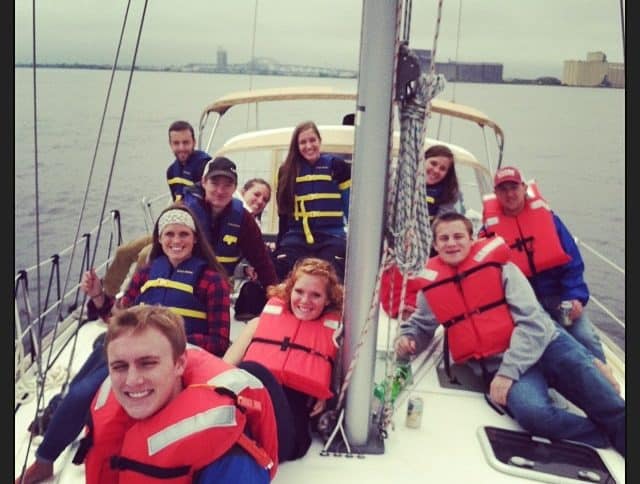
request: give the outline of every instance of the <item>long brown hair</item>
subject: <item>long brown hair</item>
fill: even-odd
[[[425,151],[424,156],[425,162],[429,157],[443,156],[448,158],[452,161],[445,176],[438,184],[442,184],[443,188],[441,199],[441,203],[449,203],[457,201],[459,197],[459,186],[457,176],[455,169],[455,160],[453,152],[446,146],[437,144],[430,147]]]
[[[311,129],[314,131],[320,141],[322,141],[320,133],[316,124],[312,121],[306,121],[297,125],[293,131],[287,155],[283,164],[279,167],[277,189],[276,197],[278,213],[280,215],[289,215],[293,213],[295,189],[295,180],[299,173],[299,163],[302,158],[298,144],[298,138],[301,132]]]

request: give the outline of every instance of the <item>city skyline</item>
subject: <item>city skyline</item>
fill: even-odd
[[[181,65],[189,63],[214,63],[218,45],[225,45],[231,63],[242,62],[255,57],[276,59],[286,64],[326,66],[343,69],[358,69],[362,2],[354,0],[273,0],[268,3],[257,0],[237,0],[232,2],[191,1],[178,7],[170,2],[155,2],[149,5],[139,46],[137,65]],[[505,77],[531,77],[535,75],[561,75],[563,61],[583,59],[587,52],[603,51],[611,62],[624,62],[620,11],[617,4],[600,0],[520,0],[486,0],[482,2],[444,2],[437,40],[437,61],[502,63]],[[36,37],[38,62],[68,62],[110,64],[113,60],[122,23],[124,4],[91,0],[82,1],[36,2]],[[435,35],[436,2],[413,2],[410,47],[418,49],[433,49]],[[32,2],[15,2],[15,59],[18,63],[32,61]],[[121,62],[130,64],[141,15],[141,2],[133,2],[121,52]]]

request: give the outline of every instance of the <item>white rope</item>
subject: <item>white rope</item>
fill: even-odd
[[[610,266],[615,269],[622,274],[625,275],[625,270],[606,257],[600,253],[595,249],[583,241],[575,237],[575,242],[587,249],[593,254],[598,257]]]
[[[44,384],[40,383],[37,374],[34,373],[33,368],[29,371],[25,372],[19,380],[15,384],[15,406],[27,403],[33,400],[37,395],[39,391],[44,391],[44,389],[58,388],[66,381],[68,373],[67,368],[57,365],[48,370],[45,377]]]

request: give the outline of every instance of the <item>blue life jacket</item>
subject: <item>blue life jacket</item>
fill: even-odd
[[[245,211],[242,201],[232,197],[230,210],[225,209],[224,214],[214,223],[221,228],[215,236],[213,230],[213,218],[204,198],[204,189],[198,185],[184,191],[184,203],[192,210],[203,230],[216,255],[217,260],[225,269],[229,275],[233,274],[235,268],[242,258],[242,253],[238,243],[241,224]]]
[[[176,158],[168,168],[166,174],[167,182],[172,193],[173,200],[178,200],[184,196],[184,191],[186,187],[191,187],[200,182],[207,162],[211,160],[211,156],[206,152],[199,150],[195,150],[189,157],[183,166]]]
[[[242,221],[245,211],[242,201],[233,197],[231,204],[231,209],[225,212],[221,219],[215,222],[221,226],[214,245],[214,250],[216,254],[218,262],[222,264],[228,274],[232,274],[242,257],[242,253],[238,244],[238,239]]]
[[[431,223],[438,214],[439,208],[443,191],[444,188],[442,184],[436,184],[431,186],[427,185],[427,200],[429,219]]]
[[[190,341],[190,335],[197,333],[208,336],[208,325],[205,305],[195,296],[195,289],[202,274],[207,267],[207,262],[199,257],[193,257],[181,263],[174,269],[165,254],[153,260],[147,282],[142,286],[140,294],[135,300],[135,304],[145,303],[150,305],[159,304],[167,307],[184,318],[186,334]]]
[[[300,166],[300,170],[296,179],[293,218],[290,222],[289,229],[296,230],[304,232],[306,241],[310,244],[314,243],[313,231],[323,232],[323,229],[344,229],[345,224],[344,220],[345,214],[343,209],[342,188],[333,177],[333,157],[323,153],[318,160],[313,164],[303,161]],[[350,180],[344,183],[348,184],[344,188],[348,188]]]

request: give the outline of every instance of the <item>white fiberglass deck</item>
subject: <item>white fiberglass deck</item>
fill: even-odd
[[[423,362],[419,358],[414,364],[414,384],[399,397],[397,409],[393,418],[394,425],[388,428],[388,437],[384,442],[384,454],[347,457],[343,455],[320,456],[324,443],[317,438],[305,457],[297,461],[282,463],[274,482],[280,484],[303,483],[307,484],[440,482],[459,483],[465,482],[488,483],[536,482],[497,471],[486,460],[477,434],[479,427],[488,425],[509,429],[520,430],[509,416],[501,416],[489,407],[480,393],[441,388],[434,364],[439,361],[440,345],[436,345],[431,358]],[[15,417],[15,476],[20,472],[28,442],[27,427],[35,412],[35,400],[30,400],[19,409]],[[72,465],[71,461],[77,446],[76,442],[56,461],[53,478],[48,481],[69,484],[85,482],[83,466]],[[77,354],[71,372],[77,371],[83,363],[94,339],[104,328],[103,323],[93,322],[84,325],[80,331]],[[420,395],[424,402],[422,424],[418,430],[405,427],[407,397],[413,395]],[[625,482],[625,461],[614,449],[605,449],[598,451],[619,484]],[[379,349],[386,340],[383,323],[379,335]],[[232,338],[243,327],[243,323],[233,323]],[[39,441],[35,438],[30,451],[29,463],[33,461],[33,453]],[[57,388],[47,389],[46,402],[57,392]]]

